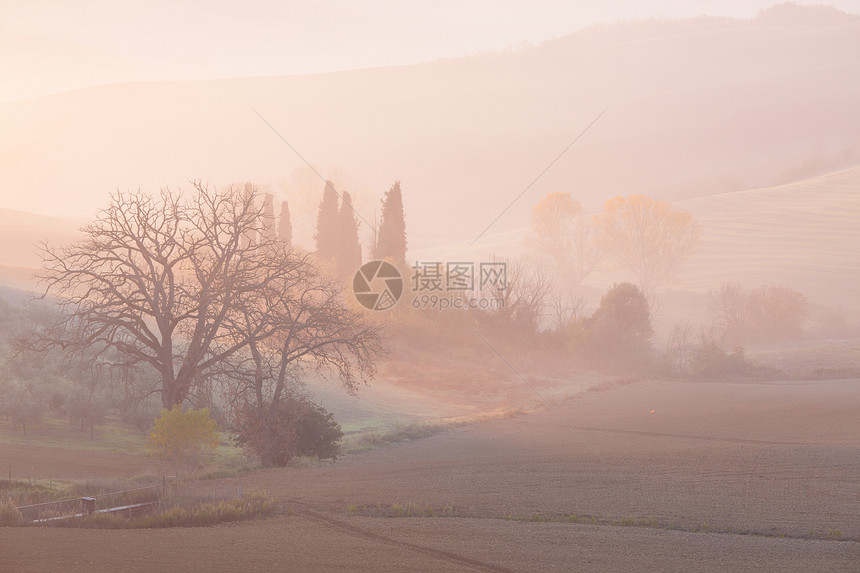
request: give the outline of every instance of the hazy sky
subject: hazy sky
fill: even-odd
[[[308,73],[411,63],[518,47],[524,42],[537,43],[599,22],[656,17],[688,17],[702,14],[749,17],[775,0],[611,0],[602,2],[581,0],[530,2],[507,0],[437,0],[433,2],[325,0],[321,1],[273,0],[234,2],[191,0],[118,1],[114,0],[0,0],[0,69],[4,78],[0,88],[1,102],[116,81],[207,78]],[[860,0],[824,0],[847,12],[860,13]]]

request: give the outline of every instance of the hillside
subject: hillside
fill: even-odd
[[[857,294],[860,290],[860,167],[796,183],[781,186],[722,194],[677,202],[677,208],[691,212],[703,227],[701,248],[678,273],[678,284],[694,290],[705,290],[724,281],[737,281],[752,285],[785,285],[798,289],[820,303],[859,309]]]
[[[0,208],[0,265],[4,265],[20,267],[38,267],[41,260],[38,254],[38,245],[45,241],[51,244],[60,244],[69,242],[78,237],[78,230],[80,224],[68,220],[52,217],[48,217],[27,212]]]
[[[255,109],[307,160],[318,165],[335,165],[379,195],[397,178],[403,182],[412,249],[443,243],[472,240],[605,108],[606,113],[492,228],[498,232],[525,225],[530,207],[547,191],[570,190],[592,210],[612,195],[639,192],[674,200],[757,187],[855,165],[860,161],[860,18],[837,13],[817,20],[798,7],[786,17],[764,16],[748,21],[703,18],[676,22],[645,22],[595,28],[528,50],[414,65],[304,76],[106,85],[0,106],[0,168],[6,177],[0,203],[6,207],[87,220],[113,190],[187,185],[189,178],[201,178],[219,184],[249,180],[269,184],[280,193],[301,161],[257,115]],[[314,212],[294,212],[295,217],[314,217]]]

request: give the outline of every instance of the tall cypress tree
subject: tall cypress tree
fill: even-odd
[[[292,229],[289,206],[286,200],[281,203],[280,215],[278,221],[278,238],[285,244],[287,248],[290,248],[292,243]]]
[[[382,210],[377,239],[375,243],[374,258],[378,259],[391,258],[397,263],[405,266],[407,246],[405,226],[405,218],[400,185],[400,181],[396,181],[386,193],[382,200]]]
[[[263,208],[260,229],[260,237],[262,242],[267,242],[275,239],[276,235],[273,200],[273,195],[268,193],[264,195],[263,204]]]
[[[338,240],[337,242],[338,226],[338,196],[331,181],[326,181],[319,209],[317,220],[317,229],[315,235],[317,257],[321,260],[332,260],[337,256]]]
[[[342,201],[339,215],[338,236],[337,273],[339,278],[345,280],[351,277],[361,265],[361,248],[358,236],[358,222],[354,213],[350,194],[344,190],[342,197]]]

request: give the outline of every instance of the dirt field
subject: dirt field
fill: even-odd
[[[527,570],[766,571],[860,571],[860,380],[752,384],[643,381],[585,393],[550,410],[473,425],[396,447],[348,456],[333,465],[260,471],[222,484],[261,489],[279,497],[294,514],[256,522],[199,529],[104,531],[0,528],[0,571],[129,571],[412,570],[522,571]],[[414,504],[452,517],[374,517],[393,504]],[[10,449],[0,449],[3,464]]]

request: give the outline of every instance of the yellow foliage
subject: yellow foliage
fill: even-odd
[[[182,410],[181,406],[177,404],[170,409],[162,409],[160,416],[155,420],[153,430],[147,439],[147,448],[152,456],[174,462],[184,462],[196,465],[200,455],[203,451],[213,452],[219,444],[219,430],[217,422],[210,417],[210,412],[208,408],[197,410]]]
[[[641,195],[631,195],[627,197],[616,197],[605,202],[603,213],[593,217],[599,228],[603,245],[607,253],[613,256],[636,276],[641,290],[649,296],[655,287],[663,283],[675,267],[689,255],[698,242],[700,235],[699,227],[690,214],[673,210],[670,204]]]
[[[576,286],[595,268],[601,257],[601,252],[594,228],[583,214],[581,204],[572,198],[570,193],[557,192],[546,194],[532,210],[530,233],[528,239],[529,245],[540,253],[549,257],[559,272],[563,280],[569,281],[572,286]]]

